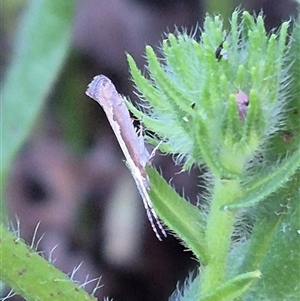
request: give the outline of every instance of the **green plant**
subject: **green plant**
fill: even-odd
[[[265,31],[262,15],[254,18],[247,13],[234,12],[231,21],[231,31],[227,34],[223,33],[221,17],[206,17],[201,39],[197,41],[185,33],[169,34],[162,46],[162,59],[158,59],[151,47],[146,48],[150,80],[143,77],[130,56],[128,58],[132,76],[142,99],[147,99],[145,112],[139,111],[127,102],[130,109],[156,136],[148,136],[149,142],[155,144],[162,140],[161,151],[177,155],[177,162],[184,162],[183,169],[204,165],[207,171],[204,177],[208,188],[205,197],[200,198],[198,207],[194,206],[178,195],[152,167],[147,169],[151,184],[150,195],[156,211],[164,222],[194,254],[199,263],[199,270],[195,278],[189,275],[182,290],[176,290],[169,300],[247,300],[297,300],[300,291],[298,275],[300,262],[299,241],[299,157],[300,127],[299,123],[300,89],[299,85],[300,61],[298,51],[300,44],[300,21],[293,27],[290,41],[287,45],[288,23],[284,23],[279,31],[269,36]],[[74,283],[44,260],[2,225],[0,229],[1,279],[28,300],[71,300],[93,300]],[[7,167],[17,148],[24,139],[37,113],[35,106],[41,107],[41,100],[51,84],[58,69],[50,72],[38,91],[35,102],[26,104],[30,113],[27,121],[24,113],[18,120],[22,126],[17,132],[17,139],[5,148],[1,177],[7,171]],[[4,90],[3,112],[9,112],[14,106],[12,94],[16,80],[12,78]],[[8,143],[16,121],[4,120],[3,139]],[[57,43],[62,46],[55,61],[61,62],[67,48],[62,31]],[[54,1],[33,1],[33,6],[37,9],[45,5],[56,6]],[[25,73],[16,69],[15,73],[22,77]],[[252,226],[250,230],[242,230],[246,227]],[[50,59],[46,65],[52,64]]]
[[[228,34],[222,31],[222,21],[219,16],[206,18],[199,42],[185,33],[169,34],[163,42],[160,59],[149,45],[145,48],[149,78],[144,77],[137,68],[132,57],[128,55],[131,74],[139,92],[143,110],[138,110],[127,102],[131,110],[155,136],[148,137],[149,142],[155,145],[162,141],[161,150],[169,154],[177,155],[177,161],[184,162],[183,169],[204,165],[207,171],[203,177],[206,182],[207,194],[200,199],[197,208],[176,194],[153,168],[148,169],[152,189],[150,193],[155,209],[166,224],[194,254],[200,264],[197,278],[187,281],[181,297],[175,294],[172,300],[296,300],[300,294],[299,277],[300,260],[299,227],[299,167],[300,163],[299,146],[300,139],[299,126],[299,77],[300,62],[298,53],[300,36],[299,24],[294,27],[291,42],[287,45],[289,23],[283,23],[280,30],[271,34],[266,34],[262,14],[255,18],[246,12],[240,13],[234,11],[231,21],[231,30]],[[247,227],[252,227],[247,231],[242,231]]]

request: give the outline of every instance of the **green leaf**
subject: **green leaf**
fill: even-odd
[[[239,270],[241,272],[246,272],[250,270],[257,269],[260,267],[260,264],[267,251],[280,224],[282,215],[276,215],[273,211],[267,212],[267,210],[260,210],[264,212],[257,219],[250,239],[242,250],[244,253],[243,255],[244,259],[241,263]],[[237,257],[242,254],[235,253],[235,262]],[[270,209],[274,210],[274,206],[270,207]],[[259,214],[258,212],[255,213]],[[264,239],[261,238],[264,237]]]
[[[269,206],[261,207],[258,213],[258,222],[259,226],[254,228],[250,246],[244,262],[241,266],[246,268],[259,267],[263,276],[261,280],[254,285],[250,293],[243,301],[259,300],[264,301],[270,300],[275,301],[295,301],[299,300],[300,290],[300,275],[299,271],[300,263],[300,221],[299,198],[300,173],[298,173],[290,183],[288,187],[284,188],[276,195],[276,199],[272,199],[268,200]],[[264,246],[263,248],[268,250],[261,250],[260,244],[266,245],[264,240],[267,240],[269,247]],[[275,212],[273,202],[276,202],[277,209]]]
[[[194,91],[198,80],[195,76],[195,71],[200,66],[196,63],[198,62],[197,55],[198,55],[197,50],[201,47],[196,41],[192,40],[189,36],[184,34],[177,37],[173,34],[169,34],[167,39],[163,41],[163,51],[167,61],[168,70],[172,76],[173,80],[176,81],[176,80],[180,82],[179,88],[182,86],[186,87],[186,90],[179,92],[179,94],[186,93],[187,90]],[[192,61],[194,58],[194,68],[191,68],[191,64],[188,64],[186,59],[187,55]],[[191,98],[186,102],[191,105]],[[186,54],[186,56],[182,55],[183,50]]]
[[[255,152],[259,146],[259,142],[261,141],[261,137],[264,131],[265,127],[264,120],[261,108],[262,104],[261,104],[257,95],[256,91],[252,90],[250,92],[250,101],[245,120],[245,123],[243,127],[244,135],[243,135],[246,142],[251,153]]]
[[[300,88],[299,80],[300,74],[300,58],[299,54],[300,44],[300,15],[299,15],[297,20],[294,25],[293,31],[291,37],[291,41],[288,59],[290,60],[286,63],[290,64],[291,72],[293,76],[291,83],[291,90],[293,94],[294,97],[298,99],[298,104],[299,106]]]
[[[199,273],[195,278],[193,272],[189,274],[189,275],[185,280],[182,286],[178,285],[177,284],[177,289],[173,292],[169,299],[169,301],[199,301],[200,295],[199,286],[201,277]]]
[[[168,127],[168,129],[166,129],[165,124],[166,124],[163,120],[155,119],[146,114],[139,110],[129,101],[125,99],[124,100],[128,108],[133,114],[135,116],[140,120],[147,129],[153,131],[157,135],[162,136],[164,135],[169,136],[173,135],[174,127]]]
[[[28,301],[62,300],[85,301],[95,301],[96,299],[83,290],[77,284],[73,282],[64,274],[59,270],[53,266],[23,242],[20,238],[15,236],[11,233],[2,225],[0,225],[0,236],[1,272],[1,280],[10,287],[12,287],[14,292],[18,293]]]
[[[245,188],[245,192],[241,198],[237,201],[233,203],[227,204],[222,208],[225,210],[234,210],[247,207],[252,206],[256,204],[261,201],[274,192],[287,182],[300,166],[300,151],[298,150],[290,157],[286,159],[280,164],[272,170],[268,170],[268,173],[251,183]]]
[[[199,301],[230,301],[234,300],[242,295],[249,290],[249,289],[253,284],[261,275],[260,271],[256,270],[256,271],[246,273],[238,276],[221,285],[212,292],[200,298]]]
[[[29,134],[48,94],[55,81],[64,62],[69,49],[71,36],[71,28],[75,3],[71,0],[61,1],[37,0],[28,1],[28,6],[23,17],[20,22],[20,27],[14,48],[16,51],[12,57],[12,63],[10,67],[3,87],[2,100],[2,155],[1,174],[6,172],[16,152]]]
[[[155,210],[170,230],[174,231],[177,236],[182,239],[184,243],[196,256],[204,265],[207,261],[207,257],[204,240],[204,235],[205,223],[203,213],[196,207],[177,194],[172,188],[154,168],[147,167],[147,173],[150,179],[150,185],[151,189],[149,193],[151,199]]]
[[[142,93],[144,98],[151,102],[152,106],[156,108],[158,110],[167,110],[172,108],[172,107],[169,102],[164,102],[160,100],[162,96],[159,90],[154,87],[149,80],[148,80],[142,75],[135,62],[131,55],[127,54],[127,60],[130,68],[130,72],[135,84],[137,87],[140,93]]]
[[[172,81],[172,74],[168,74],[163,68],[160,64],[152,47],[150,46],[146,46],[146,53],[150,70],[151,70],[151,75],[154,79],[156,84],[159,88],[165,95],[168,99],[172,100],[170,104],[175,112],[180,115],[180,113],[188,112],[192,114],[193,110],[191,107],[191,101],[186,95],[186,93],[182,93],[182,91],[176,86],[174,81]],[[178,120],[181,121],[181,118]],[[180,75],[183,76],[183,74]]]
[[[226,150],[227,152],[227,148],[231,150],[232,150],[233,146],[235,143],[240,141],[241,137],[241,131],[242,125],[238,115],[237,104],[235,95],[230,95],[229,98],[228,105],[226,109],[228,118],[225,120],[224,125],[224,130],[225,144]]]
[[[220,178],[231,179],[237,179],[241,176],[238,172],[228,170],[221,162],[216,150],[211,143],[213,140],[209,132],[210,132],[206,122],[201,118],[199,113],[197,125],[196,123],[195,127],[195,133],[194,140],[195,138],[194,149],[195,147],[194,154],[194,159],[200,161],[201,157],[202,157],[205,163],[214,175],[218,175]]]

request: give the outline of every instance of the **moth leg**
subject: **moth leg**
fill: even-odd
[[[150,199],[148,193],[146,197],[145,195],[145,198],[141,198],[143,199],[144,207],[145,207],[148,219],[155,234],[158,239],[158,240],[162,241],[162,239],[159,233],[160,232],[165,238],[167,235],[152,205],[152,203]]]
[[[137,129],[138,141],[138,151],[140,158],[141,165],[144,167],[148,163],[150,155],[147,149],[146,150],[145,142],[143,134],[143,128],[141,123],[139,129]]]
[[[147,190],[149,189],[149,185],[147,180],[142,177],[141,174],[137,174],[139,175],[134,175],[134,179],[136,183],[139,192],[143,201],[144,206],[146,210],[147,216],[153,230],[157,238],[161,241],[162,239],[159,233],[159,232],[163,234],[166,238],[167,235],[161,223],[160,222],[158,217],[153,207],[152,202],[150,198]]]
[[[151,163],[152,160],[156,154],[156,153],[160,146],[163,142],[164,141],[160,141],[156,147],[151,151],[148,161],[148,163]]]

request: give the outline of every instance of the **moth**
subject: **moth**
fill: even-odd
[[[86,95],[97,101],[103,109],[112,128],[125,157],[127,166],[130,170],[142,199],[149,220],[152,228],[156,236],[159,240],[162,240],[160,233],[166,237],[166,233],[162,226],[154,209],[150,198],[148,192],[150,189],[150,183],[145,168],[151,158],[151,156],[145,146],[144,140],[142,135],[137,135],[136,131],[134,127],[128,110],[122,98],[117,91],[110,79],[103,75],[98,75],[93,78],[86,91]]]

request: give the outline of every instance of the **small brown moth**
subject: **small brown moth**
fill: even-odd
[[[100,104],[104,110],[121,148],[126,159],[126,163],[130,170],[142,199],[150,222],[153,230],[159,240],[162,240],[159,232],[166,236],[166,233],[162,226],[154,209],[148,193],[150,186],[149,180],[145,168],[146,164],[148,164],[151,157],[146,148],[142,135],[138,136],[132,123],[129,112],[122,98],[118,93],[115,87],[107,77],[103,75],[99,75],[94,77],[92,81],[87,87],[86,94]]]

